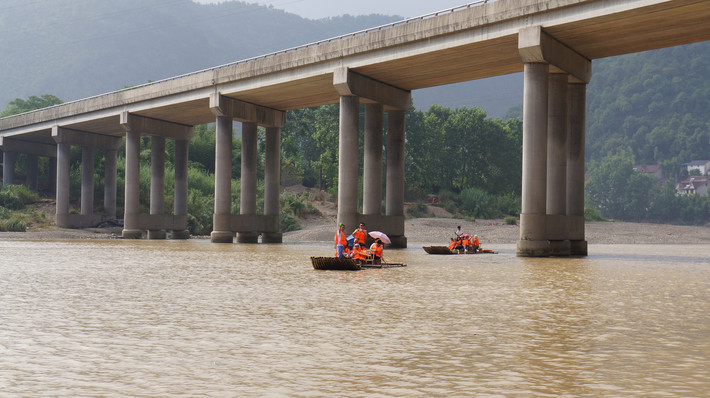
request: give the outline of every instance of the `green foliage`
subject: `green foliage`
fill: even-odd
[[[23,222],[14,218],[9,218],[11,219],[5,220],[0,219],[0,231],[19,232],[25,232],[28,226]]]
[[[675,168],[682,162],[697,159],[706,159],[710,151],[710,131],[707,111],[710,107],[710,85],[706,82],[710,70],[710,43],[692,44],[594,61],[594,76],[588,87],[587,140],[587,158],[599,160],[621,148],[630,148],[638,164],[657,164],[677,158],[681,161],[675,163]]]
[[[602,217],[600,216],[596,208],[585,208],[584,213],[584,217],[585,221],[607,221]]]
[[[632,221],[643,221],[651,204],[651,190],[656,187],[657,181],[654,177],[633,170],[633,156],[625,151],[620,151],[616,154],[606,157],[600,161],[591,162],[590,171],[590,178],[586,185],[586,191],[587,203],[599,211],[604,217]]]
[[[505,224],[508,225],[516,225],[517,223],[517,218],[513,216],[506,216],[504,219]]]
[[[45,94],[39,97],[35,96],[31,96],[26,100],[18,98],[10,102],[0,114],[0,118],[27,112],[63,103],[63,101],[53,95]]]
[[[407,112],[405,176],[409,192],[419,191],[423,193],[438,192],[442,190],[459,192],[473,186],[478,187],[492,194],[520,193],[522,134],[522,123],[517,119],[504,121],[487,119],[485,112],[477,108],[459,108],[452,110],[435,104],[426,112],[417,111],[412,108]]]
[[[410,206],[407,210],[407,212],[411,217],[416,218],[423,217],[427,215],[428,206],[422,201],[417,201],[417,202]]]
[[[19,210],[24,208],[26,204],[37,202],[39,198],[38,194],[34,192],[24,185],[9,185],[0,187],[0,206],[10,210]]]

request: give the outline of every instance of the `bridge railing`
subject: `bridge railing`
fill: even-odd
[[[65,105],[103,97],[119,92],[123,92],[146,87],[171,81],[207,72],[215,71],[221,69],[272,57],[316,46],[323,44],[358,36],[365,34],[415,22],[466,9],[476,6],[495,1],[496,0],[479,0],[477,1],[446,9],[386,24],[313,42],[306,44],[253,57],[221,65],[200,70],[143,84],[106,93],[67,102],[42,109],[26,112],[25,114],[36,112]]]

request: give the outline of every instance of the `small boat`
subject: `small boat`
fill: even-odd
[[[475,253],[465,252],[461,253],[453,252],[449,250],[448,246],[427,246],[422,248],[429,254],[443,255],[460,254],[498,254],[494,251],[489,249],[480,249]]]
[[[385,268],[406,267],[406,264],[402,263],[392,263],[384,262],[379,264],[367,263],[358,264],[353,259],[349,258],[327,257],[311,257],[311,261],[314,269],[321,270],[350,270],[354,271],[369,268]]]

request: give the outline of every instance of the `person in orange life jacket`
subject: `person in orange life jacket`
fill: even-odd
[[[464,249],[461,236],[456,239],[456,243],[455,250],[458,252],[460,252]]]
[[[474,254],[478,252],[480,248],[480,244],[479,240],[478,235],[474,235],[472,245]]]
[[[354,259],[356,263],[360,264],[361,263],[367,259],[367,252],[363,247],[356,243],[354,246],[352,254],[352,258]]]
[[[340,223],[339,228],[336,232],[335,239],[336,257],[341,258],[343,257],[343,251],[347,244],[347,238],[344,231],[346,226],[342,223]]]
[[[450,251],[451,251],[455,250],[456,244],[457,243],[456,239],[452,238],[450,240],[450,245],[448,247]]]
[[[380,264],[381,262],[383,250],[383,245],[381,239],[378,239],[371,245],[370,250],[373,255],[374,259],[374,264]]]
[[[471,243],[471,242],[468,237],[463,237],[462,240],[462,246],[464,251],[468,251],[472,250]]]
[[[365,223],[360,223],[358,229],[355,230],[352,234],[357,240],[361,245],[364,245],[366,241],[367,235],[367,231],[365,228]]]

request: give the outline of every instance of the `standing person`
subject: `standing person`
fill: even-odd
[[[383,251],[383,244],[381,240],[382,239],[378,239],[371,245],[370,250],[373,255],[373,260],[374,264],[381,264],[382,257]]]
[[[339,228],[336,232],[335,237],[336,256],[339,258],[343,258],[343,250],[346,245],[347,247],[347,238],[344,231],[346,226],[342,223],[340,223]]]
[[[456,234],[457,238],[460,238],[462,234],[463,236],[463,230],[462,232],[461,226],[457,226]]]
[[[367,231],[365,228],[365,223],[360,222],[358,229],[355,230],[352,234],[357,240],[361,245],[365,245],[365,244],[367,237]]]
[[[474,235],[472,244],[473,248],[473,253],[477,253],[479,251],[480,245],[478,235]]]

